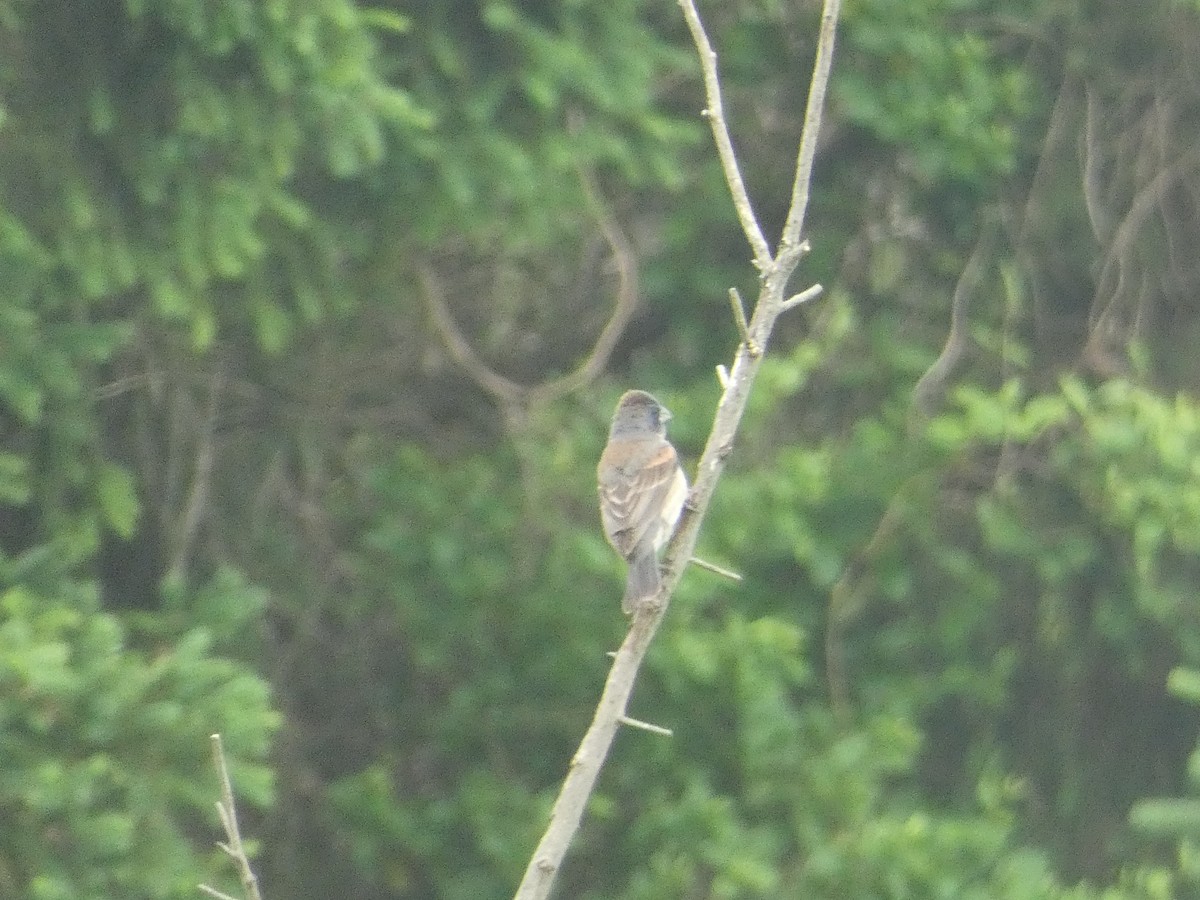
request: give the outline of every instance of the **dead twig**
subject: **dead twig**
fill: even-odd
[[[226,836],[226,842],[218,842],[218,846],[233,860],[243,887],[245,900],[262,900],[257,878],[253,871],[242,841],[238,824],[233,792],[220,734],[214,734],[210,737],[214,762],[221,784],[221,799],[215,805]],[[238,900],[207,885],[198,885],[201,891],[220,900]]]

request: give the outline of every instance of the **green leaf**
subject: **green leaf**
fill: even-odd
[[[106,524],[122,538],[128,539],[133,536],[140,513],[136,484],[131,474],[123,468],[115,465],[105,465],[98,472],[97,497]]]
[[[366,26],[373,29],[394,34],[407,34],[412,28],[412,19],[395,10],[374,7],[361,9],[359,13],[359,19]]]

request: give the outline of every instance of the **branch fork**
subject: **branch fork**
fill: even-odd
[[[262,900],[257,878],[252,868],[240,834],[231,780],[229,774],[220,733],[214,733],[210,738],[214,763],[221,783],[221,799],[214,803],[227,840],[217,842],[217,846],[228,855],[235,865],[244,890],[244,900]],[[222,900],[239,900],[231,896],[202,883],[197,889],[209,896]]]

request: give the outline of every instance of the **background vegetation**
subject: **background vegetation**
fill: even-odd
[[[694,460],[718,392],[711,370],[737,343],[724,292],[754,279],[703,123],[698,69],[675,4],[644,0],[370,4],[339,0],[0,0],[0,897],[193,898],[197,881],[236,885],[218,854],[207,735],[222,731],[266,896],[475,900],[512,894],[621,634],[620,567],[598,529],[593,472],[614,398],[632,384],[653,390],[674,410],[674,442]],[[803,275],[830,290],[784,322],[700,541],[703,554],[745,573],[741,586],[689,572],[644,670],[632,714],[675,728],[675,738],[623,733],[557,889],[571,898],[1163,898],[1199,895],[1200,563],[1200,307],[1200,6],[1193,0],[858,0],[845,8]],[[737,0],[706,8],[749,185],[772,229],[785,209],[819,4]],[[591,349],[634,265],[638,305],[602,375],[577,392],[496,398],[454,359],[429,315],[431,286],[485,365],[530,386],[574,370]]]

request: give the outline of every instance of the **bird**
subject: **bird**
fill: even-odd
[[[629,616],[647,599],[656,595],[662,585],[657,553],[670,538],[679,519],[688,493],[688,482],[675,449],[666,438],[666,423],[672,418],[670,413],[653,395],[641,390],[630,390],[621,396],[614,412],[608,439],[597,466],[599,503],[602,523],[607,540],[628,563],[627,581],[622,601],[622,611]]]

